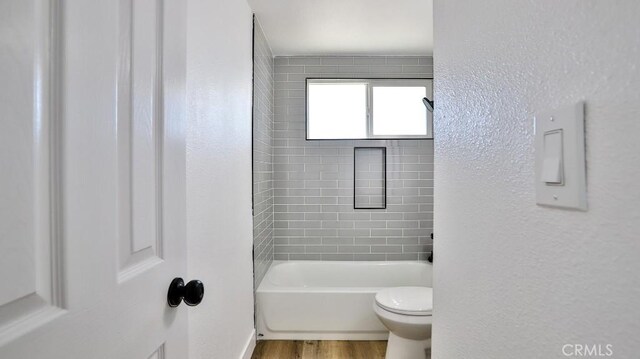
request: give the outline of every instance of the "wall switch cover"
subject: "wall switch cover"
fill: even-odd
[[[563,134],[562,130],[553,130],[543,133],[544,138],[543,142],[544,148],[543,158],[542,177],[543,183],[561,185],[564,184],[563,178],[564,176],[563,151]]]
[[[587,210],[584,120],[584,103],[580,102],[576,104],[550,111],[541,112],[535,116],[535,165],[536,201],[540,205],[583,210]]]

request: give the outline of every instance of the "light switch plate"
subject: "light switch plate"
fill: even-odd
[[[539,205],[583,210],[587,211],[585,150],[584,117],[584,102],[549,111],[544,111],[535,115],[535,167],[536,201]],[[562,176],[562,183],[556,183],[544,182],[549,180],[549,162],[557,163],[555,159],[558,155],[557,149],[545,149],[545,136],[560,130],[561,135],[560,168],[559,170]],[[545,172],[545,159],[548,164]]]

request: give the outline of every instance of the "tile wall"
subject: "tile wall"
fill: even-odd
[[[273,259],[273,200],[273,159],[274,85],[273,79],[274,71],[274,62],[271,50],[257,19],[254,25],[254,89],[253,120],[253,217],[254,273],[255,287],[257,288]]]
[[[305,81],[306,77],[387,78],[432,78],[433,68],[432,57],[276,57],[274,81],[273,164],[273,249],[275,260],[412,260],[425,259],[432,246],[430,235],[433,225],[433,142],[429,140],[377,140],[305,141]],[[353,202],[354,147],[387,146],[387,208],[374,210],[354,209]]]

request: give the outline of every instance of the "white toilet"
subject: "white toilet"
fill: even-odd
[[[390,331],[385,359],[422,359],[430,357],[430,347],[432,316],[432,288],[424,287],[395,287],[379,291],[375,297],[374,310],[379,319]]]

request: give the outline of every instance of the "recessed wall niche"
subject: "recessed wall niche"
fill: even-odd
[[[386,209],[386,147],[354,147],[354,209]]]

